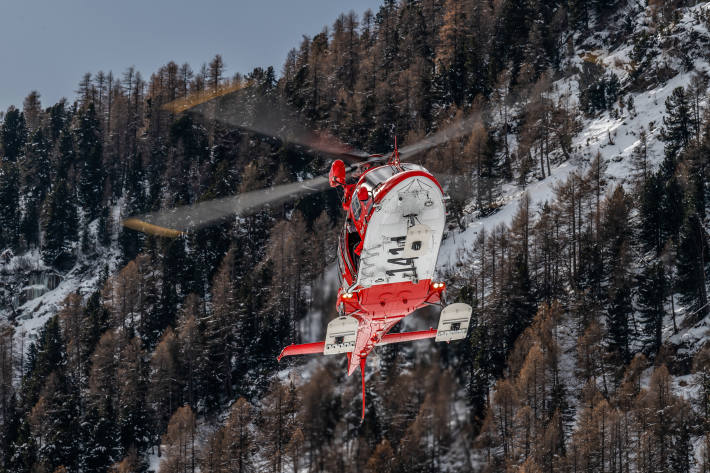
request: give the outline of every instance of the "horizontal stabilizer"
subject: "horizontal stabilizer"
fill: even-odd
[[[317,342],[297,345],[293,344],[288,346],[283,349],[281,353],[277,358],[278,362],[285,356],[301,355],[310,354],[322,354],[324,350],[325,346],[325,341],[320,341],[322,342]]]

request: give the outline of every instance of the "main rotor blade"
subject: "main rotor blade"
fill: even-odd
[[[168,210],[159,211],[129,218],[123,221],[123,225],[134,230],[159,236],[176,237],[189,230],[202,228],[219,222],[237,214],[246,215],[268,204],[278,203],[297,196],[314,193],[328,188],[329,180],[327,176],[320,176],[309,180],[276,186],[244,193],[239,195],[212,200]]]
[[[300,123],[299,119],[289,106],[273,94],[262,94],[255,86],[220,88],[211,93],[180,99],[165,106],[174,112],[189,112],[199,114],[209,119],[213,119],[238,128],[268,136],[272,136],[284,141],[299,145],[334,156],[340,157],[352,163],[362,162],[370,157],[368,153],[363,152],[343,143],[328,133],[316,133]]]
[[[432,135],[417,142],[399,149],[400,160],[407,161],[416,155],[429,149],[452,140],[466,135],[472,132],[476,124],[480,119],[480,114],[476,113],[466,118],[458,121],[437,132]]]

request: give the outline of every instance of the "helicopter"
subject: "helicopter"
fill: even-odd
[[[431,172],[422,166],[407,161],[415,155],[447,141],[463,136],[470,132],[477,117],[462,120],[418,142],[398,149],[396,136],[393,151],[388,154],[371,154],[352,148],[328,134],[311,131],[294,118],[288,106],[272,97],[253,93],[253,87],[231,87],[194,97],[179,99],[165,107],[175,113],[196,113],[244,130],[272,137],[335,157],[327,175],[182,207],[131,217],[121,222],[126,227],[149,234],[172,237],[259,209],[268,204],[282,202],[303,195],[335,188],[339,190],[345,220],[338,241],[337,260],[340,283],[336,301],[337,316],[328,323],[324,341],[288,345],[276,358],[305,354],[346,355],[348,377],[360,368],[362,391],[362,420],[365,416],[365,368],[367,358],[375,346],[434,338],[438,342],[449,342],[466,338],[472,310],[468,304],[454,303],[442,308],[437,328],[401,333],[389,333],[401,320],[418,309],[431,305],[442,307],[445,299],[446,283],[435,280],[436,262],[445,227],[446,214],[444,189]]]

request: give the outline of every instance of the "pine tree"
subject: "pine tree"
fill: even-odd
[[[668,290],[668,283],[662,262],[657,261],[648,265],[638,277],[638,303],[640,307],[641,317],[641,322],[643,326],[643,330],[650,345],[649,348],[650,353],[654,353],[661,347],[663,323],[665,312],[664,304]]]
[[[192,410],[189,406],[184,406],[177,409],[171,418],[168,424],[166,433],[163,437],[162,442],[166,447],[166,458],[161,463],[160,471],[168,473],[180,473],[195,472],[197,462],[196,453],[196,423],[195,416]]]
[[[192,293],[186,300],[178,322],[177,333],[179,364],[182,374],[182,381],[184,393],[183,397],[190,407],[196,408],[198,401],[203,394],[203,386],[206,370],[201,362],[206,349],[203,327],[198,321],[201,317],[201,300]]]
[[[102,162],[102,134],[99,120],[93,102],[79,114],[79,124],[76,130],[77,158],[79,165],[79,195],[82,206],[87,213],[87,221],[91,221],[99,216],[103,194],[104,176]]]
[[[609,298],[609,306],[607,310],[607,328],[609,339],[609,349],[618,356],[624,364],[629,363],[631,354],[630,350],[631,334],[631,329],[629,320],[633,312],[631,297],[631,287],[626,275],[622,273],[611,283]]]
[[[39,399],[30,414],[30,421],[33,430],[38,429],[42,432],[42,440],[38,442],[37,463],[53,472],[57,467],[62,466],[70,470],[76,470],[78,466],[79,451],[81,447],[80,441],[79,408],[79,390],[69,382],[61,368],[52,373],[46,381]]]
[[[54,181],[66,180],[69,174],[70,168],[77,166],[75,149],[73,135],[68,126],[64,126],[64,128],[60,131],[57,139],[59,144],[58,144],[54,158]]]
[[[706,346],[695,355],[693,359],[693,369],[694,377],[699,388],[697,396],[694,400],[694,404],[698,413],[704,431],[708,432],[710,425],[710,346]],[[705,453],[710,456],[710,451]]]
[[[666,242],[667,236],[663,229],[666,225],[662,211],[663,207],[657,204],[663,200],[664,194],[663,180],[659,173],[652,173],[642,185],[639,208],[640,220],[640,238],[645,244],[647,248],[655,250],[656,254],[660,254]]]
[[[250,430],[252,415],[252,406],[243,398],[239,398],[231,407],[224,429],[223,451],[226,453],[226,457],[231,463],[231,471],[245,473],[252,470],[252,456],[255,451],[256,446],[253,442],[253,435]]]
[[[37,342],[30,345],[27,356],[26,372],[24,373],[21,388],[21,396],[23,409],[29,409],[37,403],[43,384],[50,374],[65,362],[65,351],[58,318],[54,316],[41,328]]]
[[[691,407],[688,405],[680,405],[681,414],[674,424],[672,447],[670,455],[670,464],[671,470],[675,473],[690,473],[694,464],[694,450],[691,435],[692,435],[690,415]]]
[[[607,313],[607,329],[610,350],[626,364],[630,361],[630,346],[631,338],[629,319],[633,312],[631,297],[632,282],[629,270],[630,262],[629,252],[630,248],[631,229],[629,222],[630,202],[622,186],[618,186],[605,203],[602,238],[606,240],[605,259],[606,278],[609,282],[609,289]]]
[[[163,431],[176,407],[180,405],[179,396],[179,389],[176,370],[177,346],[173,330],[169,327],[163,335],[152,356],[151,363],[150,390],[148,394],[150,400],[153,404],[155,414],[154,425],[158,433]]]
[[[691,112],[686,93],[682,87],[676,87],[665,102],[666,114],[663,119],[664,127],[662,130],[661,136],[665,143],[665,150],[666,158],[675,158],[680,150],[686,147],[690,141],[692,129],[691,126]]]
[[[266,456],[269,460],[269,471],[276,473],[283,473],[286,460],[286,451],[289,440],[297,426],[295,421],[297,405],[297,401],[293,387],[275,380],[263,401],[259,423],[259,430],[261,434],[256,439],[262,447]]]
[[[34,89],[23,101],[23,113],[26,123],[27,130],[30,135],[40,128],[42,120],[42,107],[40,99],[40,94]]]
[[[530,323],[536,311],[530,278],[527,264],[526,264],[524,255],[519,254],[514,257],[508,278],[503,288],[503,292],[506,296],[502,304],[504,325],[503,330],[504,349],[506,353],[511,348],[512,348],[517,338]]]
[[[20,230],[27,245],[34,246],[39,244],[39,238],[41,206],[49,191],[51,182],[49,154],[49,145],[41,128],[36,130],[26,148],[25,157],[22,163],[22,186],[25,199],[24,212],[20,226]]]
[[[140,340],[135,337],[123,345],[120,354],[120,358],[117,368],[118,385],[116,423],[121,451],[125,453],[133,449],[142,453],[147,446],[151,431],[150,418],[148,403],[148,368],[144,351]]]
[[[706,288],[708,258],[709,258],[707,237],[704,228],[697,215],[693,213],[688,216],[681,229],[677,257],[677,274],[676,287],[684,302],[691,305],[693,312],[698,311],[696,315],[699,320],[708,313],[708,300]]]
[[[9,162],[13,163],[19,161],[23,154],[25,143],[27,139],[27,132],[24,114],[14,107],[12,105],[6,113],[0,131],[0,141],[1,149],[3,153],[1,157],[3,162]]]
[[[115,414],[111,403],[107,403],[103,409],[92,403],[87,406],[82,421],[82,456],[81,460],[82,470],[88,473],[97,473],[107,471],[108,467],[121,459],[115,423]]]
[[[19,208],[19,171],[16,163],[8,160],[0,161],[0,248],[16,247],[19,240],[19,219],[20,215]]]
[[[10,446],[17,436],[19,424],[19,412],[16,408],[16,394],[14,385],[15,366],[17,361],[15,358],[13,343],[14,329],[9,325],[4,322],[0,324],[0,467],[7,467],[11,453]]]
[[[659,204],[661,227],[661,240],[665,242],[671,239],[676,243],[678,240],[680,231],[686,215],[687,209],[684,202],[685,198],[682,186],[678,179],[675,175],[666,179],[664,185],[662,198]],[[661,176],[662,170],[658,172]]]
[[[233,312],[237,302],[234,292],[234,288],[231,274],[234,263],[234,253],[230,250],[225,256],[213,281],[212,290],[212,299],[213,307],[211,317],[207,320],[206,335],[210,357],[210,384],[207,391],[212,392],[212,386],[221,385],[227,395],[231,396],[233,385],[233,374],[232,357],[237,351],[233,328],[236,323],[239,328],[240,321],[234,319]]]
[[[75,257],[75,248],[78,232],[78,219],[73,197],[69,190],[65,181],[61,179],[55,185],[45,204],[42,227],[44,235],[41,248],[42,257],[46,264],[61,269],[68,269],[73,265]]]
[[[581,31],[585,31],[588,29],[589,21],[589,2],[586,0],[569,0],[568,4],[569,4],[568,10],[569,12],[570,22],[573,27]]]

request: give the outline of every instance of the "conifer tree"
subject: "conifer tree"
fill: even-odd
[[[107,403],[104,409],[92,403],[85,407],[85,413],[82,419],[82,456],[81,460],[82,470],[91,473],[97,473],[107,471],[108,467],[121,459],[116,431],[115,414],[111,403]]]
[[[9,160],[2,160],[0,163],[0,248],[16,247],[19,240],[19,219],[20,215],[19,208],[19,171],[16,163]]]
[[[169,421],[171,415],[176,407],[180,405],[178,380],[176,370],[177,346],[173,330],[169,327],[163,335],[152,356],[151,362],[150,389],[148,396],[153,405],[155,417],[154,422],[157,432],[162,432]]]
[[[51,181],[49,155],[49,145],[41,128],[34,132],[26,148],[25,157],[22,163],[22,189],[25,200],[24,210],[20,230],[27,245],[36,246],[39,242],[40,219],[41,207],[49,190]]]
[[[511,348],[517,338],[529,324],[535,313],[535,307],[531,283],[527,266],[524,255],[518,254],[514,258],[508,279],[504,286],[503,291],[506,295],[503,302],[504,325],[503,330],[505,351]]]
[[[134,337],[121,348],[117,371],[118,384],[116,422],[116,428],[119,434],[119,441],[122,452],[127,453],[133,449],[141,454],[147,446],[151,431],[150,416],[148,405],[148,369],[142,344],[138,338]]]
[[[703,430],[707,432],[710,425],[710,347],[706,346],[695,355],[693,361],[693,370],[695,379],[699,388],[698,393],[694,401],[698,413],[703,427]],[[705,453],[710,455],[710,452]]]
[[[94,421],[101,422],[89,428],[86,433],[89,437],[93,436],[92,431],[101,429],[102,435],[96,435],[96,441],[99,449],[108,449],[109,458],[102,460],[110,464],[120,459],[113,450],[118,448],[118,433],[116,427],[116,411],[117,399],[111,395],[117,392],[118,384],[117,373],[120,350],[120,342],[119,335],[113,330],[108,330],[101,337],[91,357],[91,369],[88,382],[89,387],[87,415],[92,416]]]
[[[687,146],[690,140],[692,131],[691,124],[691,112],[686,93],[682,87],[677,87],[665,101],[666,114],[663,119],[664,127],[661,135],[664,142],[665,140],[665,153],[667,159],[676,157],[678,152]]]
[[[37,403],[44,383],[51,373],[65,363],[65,350],[58,319],[55,315],[41,328],[37,342],[32,344],[28,350],[26,371],[23,377],[21,388],[21,396],[23,408],[29,409]]]
[[[629,320],[633,312],[631,297],[632,282],[629,270],[630,262],[629,252],[630,248],[629,240],[631,236],[631,229],[628,221],[630,209],[630,202],[622,187],[618,186],[606,202],[603,223],[603,236],[608,246],[604,249],[609,289],[607,316],[607,329],[610,350],[626,363],[631,360],[630,355],[631,328]]]
[[[163,437],[162,441],[166,448],[166,459],[162,461],[160,471],[164,471],[168,473],[185,473],[189,472],[194,473],[197,465],[196,450],[196,425],[195,416],[192,410],[189,406],[184,406],[177,409],[170,419],[166,433]]]
[[[55,181],[67,179],[69,174],[70,168],[79,166],[76,162],[76,153],[74,143],[73,135],[68,126],[65,126],[59,133],[57,140],[59,144],[56,149],[56,154],[54,157],[54,179]]]
[[[639,235],[641,239],[645,244],[647,248],[655,250],[656,254],[660,254],[664,246],[668,236],[664,230],[666,223],[663,218],[662,207],[657,204],[663,200],[664,193],[663,180],[659,173],[652,173],[645,181],[642,185],[639,208],[640,220],[640,231]]]
[[[7,467],[10,453],[10,447],[17,435],[17,430],[19,426],[19,412],[16,408],[16,394],[14,384],[16,359],[15,358],[13,343],[14,329],[9,325],[4,322],[0,324],[0,467]]]
[[[684,302],[690,304],[693,312],[700,311],[696,315],[699,319],[708,313],[708,300],[706,286],[708,257],[710,258],[706,233],[697,215],[693,213],[688,216],[681,229],[677,255],[677,273],[676,288],[680,293]]]
[[[102,162],[102,135],[99,122],[93,102],[91,102],[86,109],[81,111],[79,115],[79,125],[75,132],[77,147],[77,159],[79,163],[79,195],[82,206],[87,213],[87,222],[99,216],[103,194],[104,176]]]
[[[694,464],[694,451],[691,437],[692,433],[690,416],[691,407],[684,403],[679,408],[680,414],[674,424],[674,428],[671,453],[670,454],[670,469],[675,473],[690,473]]]
[[[40,99],[40,95],[35,89],[23,100],[23,113],[26,123],[27,130],[30,135],[40,128],[42,118],[42,108]]]
[[[211,391],[213,384],[222,385],[227,395],[231,396],[233,385],[233,374],[232,358],[236,350],[236,344],[233,327],[241,322],[234,320],[233,313],[237,301],[235,297],[233,283],[231,275],[234,258],[233,252],[229,251],[225,256],[214,279],[212,289],[212,301],[213,305],[211,317],[207,320],[206,337],[210,354],[210,384],[207,391]]]
[[[46,264],[61,269],[68,269],[73,265],[75,257],[74,247],[77,241],[78,229],[78,219],[73,197],[69,190],[65,181],[60,179],[47,199],[44,210],[42,229],[44,233],[41,249],[42,257]]]
[[[269,391],[264,399],[264,403],[258,423],[260,435],[256,438],[269,461],[269,471],[276,473],[283,473],[287,458],[286,453],[288,444],[296,427],[296,419],[298,404],[295,390],[292,383],[290,387],[286,384],[279,381],[273,381]]]
[[[253,441],[253,435],[251,431],[252,407],[245,399],[240,397],[231,407],[227,420],[224,427],[223,451],[231,466],[229,469],[236,472],[247,473],[253,469],[252,456],[255,451],[256,446]]]
[[[2,153],[1,157],[3,162],[7,161],[12,163],[16,162],[22,157],[27,137],[27,132],[24,114],[12,105],[5,114],[3,123],[0,127],[0,142]]]
[[[658,261],[648,265],[638,277],[638,291],[639,293],[638,302],[641,312],[641,322],[643,325],[643,330],[647,340],[650,344],[649,349],[651,353],[655,353],[661,346],[662,338],[663,320],[666,312],[664,306],[668,289],[668,283],[663,264],[662,262]]]
[[[581,31],[587,30],[589,25],[589,2],[585,0],[569,0],[568,4],[569,4],[568,8],[571,26]]]
[[[30,421],[33,431],[38,428],[42,433],[42,441],[38,442],[37,463],[53,472],[59,465],[74,471],[77,468],[80,448],[79,399],[78,389],[69,382],[61,368],[52,372],[44,385],[38,402],[32,410],[30,416]]]
[[[609,306],[607,310],[607,323],[610,349],[622,360],[624,364],[629,362],[631,354],[630,350],[631,334],[630,318],[633,312],[631,297],[631,288],[628,280],[625,274],[621,274],[611,282],[609,298]]]

